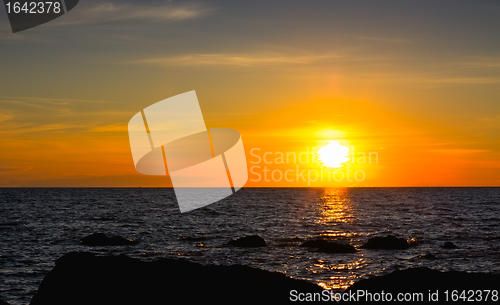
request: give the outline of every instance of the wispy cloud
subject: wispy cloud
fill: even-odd
[[[91,132],[128,132],[128,126],[125,124],[113,124],[109,125],[106,125],[100,126],[90,129]]]
[[[6,121],[12,119],[12,115],[11,115],[4,113],[0,112],[0,122]]]
[[[88,127],[85,125],[80,124],[62,123],[55,123],[53,124],[20,124],[12,125],[8,132],[9,134],[20,133],[33,133],[49,131],[61,131],[75,129]]]
[[[482,153],[489,152],[492,150],[474,149],[434,149],[432,150],[427,150],[428,152],[432,152],[444,154],[460,155],[467,154]]]
[[[374,54],[368,55],[357,50],[332,53],[316,53],[296,50],[270,52],[260,51],[241,53],[195,53],[176,55],[163,55],[146,57],[126,62],[128,64],[136,64],[163,67],[230,67],[251,68],[274,67],[291,67],[303,65],[314,65],[325,68],[336,66],[352,67],[344,70],[344,76],[376,83],[403,84],[428,87],[437,87],[463,85],[489,85],[500,84],[500,77],[486,73],[476,73],[472,75],[465,73],[463,67],[465,60],[459,64],[453,60],[440,62],[433,65],[421,65],[417,62],[406,63],[400,58],[391,58]],[[492,59],[482,61],[470,62],[471,65],[495,68],[497,63]],[[381,68],[388,71],[384,73],[378,72],[360,72],[359,66],[374,71]]]
[[[11,29],[6,27],[2,27],[1,29],[0,27],[0,41],[4,43],[15,42],[23,41],[25,40],[25,36],[19,33],[15,34],[11,32],[13,31]]]
[[[209,66],[213,65],[224,66],[255,66],[287,64],[306,64],[316,62],[320,60],[335,58],[339,57],[335,55],[296,55],[274,54],[190,54],[186,55],[157,57],[149,58],[133,61],[133,63],[143,64],[173,66],[171,65],[188,66]]]
[[[406,44],[411,42],[411,41],[407,39],[397,38],[376,37],[363,36],[359,36],[356,38],[363,40],[371,41],[376,42],[386,43],[393,44]]]
[[[427,84],[434,84],[438,85],[443,84],[443,85],[448,84],[464,85],[469,84],[479,84],[477,85],[486,84],[495,84],[500,83],[500,77],[444,77],[442,78],[427,78],[415,79],[415,83],[416,82]]]
[[[492,76],[458,76],[459,73],[455,72],[449,72],[448,74],[430,73],[423,73],[420,71],[416,71],[413,73],[364,73],[359,75],[359,79],[364,79],[373,82],[381,83],[404,84],[431,87],[436,87],[458,85],[483,85],[500,84],[500,77]]]
[[[470,68],[500,68],[500,58],[498,57],[474,57],[470,58],[466,58],[459,61],[456,61],[454,64],[459,67]]]
[[[198,18],[212,14],[218,10],[206,5],[197,3],[185,4],[173,4],[169,3],[158,5],[148,5],[143,2],[138,2],[133,4],[127,3],[101,2],[90,2],[86,4],[82,3],[68,14],[67,18],[63,18],[58,22],[53,23],[53,25],[84,24],[97,24],[121,21],[131,21],[136,20],[152,22],[170,22]]]
[[[33,168],[32,166],[0,166],[0,172],[12,172],[27,171]]]
[[[30,134],[34,135],[40,132],[46,132],[89,131],[100,126],[112,125],[120,123],[133,114],[133,111],[127,111],[123,109],[117,110],[115,102],[91,100],[71,99],[61,99],[26,97],[0,97],[0,135],[18,135],[22,133]],[[94,107],[88,107],[92,105],[100,106],[98,110]]]
[[[127,63],[163,66],[228,66],[251,67],[294,65],[317,64],[325,64],[333,62],[345,62],[378,61],[385,60],[385,58],[373,56],[366,56],[354,54],[346,54],[338,52],[322,53],[315,53],[299,51],[295,52],[271,52],[255,51],[257,52],[237,53],[195,53],[179,55],[154,56],[130,61]]]

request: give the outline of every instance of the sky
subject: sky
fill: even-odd
[[[169,177],[142,175],[135,170],[130,148],[127,125],[132,116],[150,104],[195,89],[207,127],[225,127],[239,131],[244,145],[249,171],[248,187],[356,186],[367,187],[431,186],[500,186],[500,3],[496,1],[197,1],[90,1],[82,1],[70,12],[46,24],[13,34],[4,7],[0,8],[0,186],[39,187],[153,187],[172,186]],[[351,161],[336,169],[324,169],[315,161],[316,151],[329,143],[336,143],[349,147]],[[301,154],[309,156],[306,163],[290,158]],[[280,155],[289,156],[289,160],[279,159]],[[323,172],[329,179],[318,178]]]

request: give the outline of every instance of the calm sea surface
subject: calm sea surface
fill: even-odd
[[[451,270],[500,273],[500,188],[258,188],[242,189],[233,196],[204,208],[183,214],[179,212],[172,189],[124,188],[94,189],[41,188],[37,189],[0,189],[0,298],[14,305],[28,304],[44,276],[53,268],[55,259],[70,251],[91,251],[106,254],[125,254],[145,260],[153,260],[163,257],[180,257],[204,264],[242,264],[272,271],[278,271],[295,278],[305,279],[327,288],[344,289],[359,279],[410,267],[424,266],[439,270]],[[321,237],[348,243],[358,248],[372,236],[384,236],[390,234],[405,238],[422,236],[423,244],[406,250],[373,250],[363,249],[353,254],[328,254],[311,251],[298,246],[304,241]],[[91,247],[80,245],[78,239],[97,232],[140,240],[139,244],[129,246]],[[237,248],[222,246],[230,240],[250,234],[258,234],[268,242],[268,248]],[[459,249],[451,250],[440,248],[445,241],[452,241]],[[435,260],[418,257],[429,253],[435,255]],[[192,285],[202,284],[194,276]]]

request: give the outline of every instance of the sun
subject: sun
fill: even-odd
[[[337,141],[329,141],[328,140],[329,144],[328,144],[318,149],[317,153],[319,161],[326,167],[337,168],[344,166],[343,162],[344,163],[350,161],[350,158],[348,157],[350,150],[348,147],[342,145]]]

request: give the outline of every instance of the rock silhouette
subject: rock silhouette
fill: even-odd
[[[134,240],[117,236],[108,237],[103,233],[95,233],[80,239],[80,244],[90,246],[109,246],[128,245],[135,244],[139,242]]]
[[[229,241],[228,244],[231,245],[238,247],[264,247],[267,245],[265,240],[259,236],[257,235],[253,235],[251,236],[247,236],[239,238],[238,239]]]
[[[53,305],[106,304],[160,304],[184,302],[188,303],[207,302],[214,300],[224,304],[234,304],[244,301],[250,303],[265,302],[279,304],[289,301],[290,291],[294,289],[301,292],[321,293],[322,288],[306,281],[292,279],[280,273],[267,271],[240,265],[224,266],[199,264],[180,259],[163,259],[147,262],[125,256],[100,256],[86,252],[71,252],[58,259],[55,266],[42,281],[36,294],[31,301],[31,305],[49,304]]]
[[[0,299],[0,305],[10,305],[10,304]]]
[[[406,249],[410,247],[406,239],[400,238],[394,237],[396,236],[388,235],[390,236],[382,237],[374,237],[369,239],[365,244],[361,246],[361,248],[372,249]]]
[[[394,271],[386,275],[361,280],[355,283],[347,289],[347,293],[351,292],[355,294],[360,291],[368,292],[372,294],[384,292],[385,293],[391,293],[394,299],[390,303],[394,304],[397,293],[421,293],[423,297],[423,303],[429,300],[429,294],[438,291],[439,295],[439,301],[445,301],[445,296],[444,292],[448,290],[450,294],[454,290],[460,291],[478,290],[482,291],[486,289],[493,290],[500,290],[500,274],[457,272],[459,271],[442,272],[426,268],[410,268],[410,269]],[[484,299],[485,295],[483,294],[482,304],[487,303]],[[448,302],[452,301],[449,293],[448,297]],[[412,300],[416,303],[422,303],[422,301],[418,301]],[[365,298],[359,301],[370,301]],[[491,304],[491,294],[489,300]]]
[[[442,248],[449,249],[458,249],[458,248],[454,243],[450,242],[445,242],[442,246]]]
[[[426,254],[422,254],[418,256],[418,258],[427,259],[436,259],[436,256],[434,254],[428,253]]]
[[[305,242],[300,245],[302,247],[315,248],[319,248],[326,245],[329,242],[325,240],[317,239],[319,240],[309,240]]]

